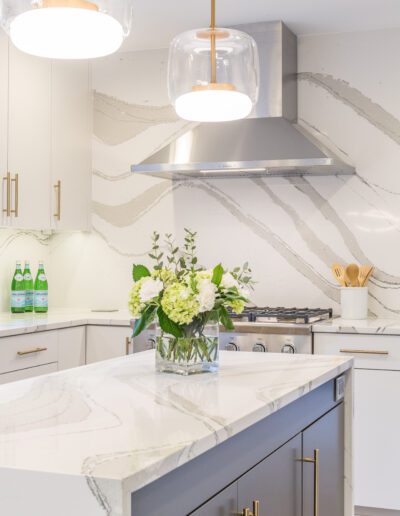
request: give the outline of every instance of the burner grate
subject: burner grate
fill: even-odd
[[[246,307],[243,313],[239,315],[230,312],[231,317],[236,320],[240,320],[248,322],[267,322],[307,324],[313,323],[325,319],[332,318],[332,309],[325,309],[317,308],[313,309],[307,308],[263,307]]]

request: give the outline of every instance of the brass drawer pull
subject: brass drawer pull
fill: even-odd
[[[57,210],[54,216],[59,222],[61,219],[61,181],[59,180],[54,186],[56,193]]]
[[[313,516],[319,516],[319,453],[320,449],[315,449],[313,458],[306,457],[300,460],[305,463],[310,463],[314,464],[314,507]]]
[[[251,512],[249,508],[247,508],[243,509],[242,514],[242,516],[260,516],[260,501],[258,500],[254,500],[253,503],[253,512]]]
[[[126,355],[129,355],[130,353],[130,345],[131,341],[129,337],[126,337],[126,342],[125,340],[126,348]]]
[[[38,348],[34,349],[25,351],[18,351],[17,354],[19,356],[23,356],[38,353],[43,352],[48,350],[48,348]]]
[[[6,208],[3,209],[3,212],[6,213],[6,216],[9,217],[11,216],[11,174],[8,172],[6,176],[3,178],[3,182],[6,182]]]
[[[359,349],[340,349],[341,354],[342,353],[359,354],[363,354],[382,355],[389,355],[388,351],[371,350]]]
[[[15,218],[19,218],[19,175],[17,174],[16,173],[14,179],[11,180],[11,183],[14,183],[15,190],[14,197],[14,209],[11,210],[11,213],[14,214]]]

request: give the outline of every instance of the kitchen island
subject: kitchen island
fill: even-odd
[[[154,351],[133,355],[6,385],[0,387],[0,513],[9,516],[119,516],[182,515],[194,512],[198,515],[228,514],[232,510],[242,510],[268,495],[271,488],[271,507],[275,502],[282,507],[280,515],[285,515],[284,505],[299,511],[302,503],[305,515],[312,514],[316,503],[332,507],[337,503],[344,505],[343,514],[352,515],[351,467],[352,359],[343,357],[221,352],[221,370],[219,374],[207,374],[188,378],[156,373],[154,367]],[[268,484],[258,487],[254,477]],[[271,482],[267,482],[268,470],[272,471]],[[336,515],[331,508],[324,516]]]

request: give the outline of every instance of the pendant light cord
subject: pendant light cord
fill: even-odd
[[[215,84],[217,83],[216,48],[216,0],[211,0],[211,22],[210,26],[211,32],[211,84]]]

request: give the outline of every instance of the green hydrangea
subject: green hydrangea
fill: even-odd
[[[134,283],[132,287],[130,292],[128,304],[130,312],[134,318],[139,318],[141,315],[141,313],[145,306],[141,301],[140,296],[140,292],[142,284],[142,280],[137,281],[139,282]]]
[[[234,313],[239,315],[240,314],[242,313],[245,307],[245,302],[241,300],[237,299],[239,300],[231,300],[227,303],[232,309]]]
[[[164,284],[165,285],[169,285],[175,282],[177,278],[176,279],[176,274],[171,270],[163,268],[162,269],[153,271],[151,276],[155,279],[160,279]]]
[[[174,283],[165,289],[161,304],[162,307],[166,315],[174,322],[181,325],[191,323],[194,317],[198,316],[200,306],[195,294],[193,292],[187,285],[180,283]]]

